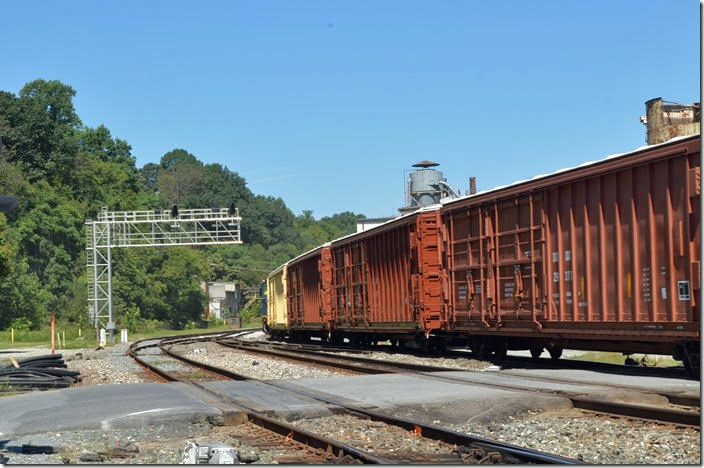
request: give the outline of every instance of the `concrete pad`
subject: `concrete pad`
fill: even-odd
[[[315,399],[300,395],[268,385],[262,382],[229,381],[200,382],[206,388],[230,398],[245,407],[270,416],[277,416],[292,421],[305,417],[330,416],[335,411],[330,406]]]
[[[662,391],[682,393],[682,395],[692,396],[698,398],[700,397],[700,382],[694,380],[674,379],[658,377],[627,375],[618,375],[611,373],[603,373],[587,370],[559,369],[519,369],[514,368],[505,370],[495,369],[484,371],[488,373],[504,374],[512,376],[541,377],[558,379],[575,382],[577,384],[587,382],[594,384],[613,384],[633,386],[641,388],[645,391],[653,392]]]
[[[107,430],[113,427],[158,424],[165,422],[190,421],[221,413],[218,409],[189,394],[177,385],[162,383],[143,383],[139,384],[104,385],[35,392],[9,397],[0,398],[0,439],[10,435],[15,435],[64,430],[101,428]]]
[[[304,389],[309,392],[314,393],[341,396],[358,404],[377,405],[381,410],[405,417],[432,421],[436,419],[454,423],[501,421],[530,410],[544,411],[553,410],[564,410],[572,407],[571,402],[563,397],[545,396],[486,387],[474,386],[444,381],[422,376],[405,374],[378,374],[376,375],[350,376],[321,379],[310,378],[276,382]]]
[[[255,411],[292,420],[298,419],[302,417],[318,417],[332,415],[333,411],[330,406],[315,399],[300,395],[255,381],[209,381],[200,383],[208,389],[233,399],[239,404]]]

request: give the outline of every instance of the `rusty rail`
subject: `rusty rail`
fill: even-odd
[[[216,343],[246,351],[345,369],[368,374],[374,374],[394,372],[404,372],[419,373],[436,379],[449,381],[466,385],[477,385],[525,392],[546,394],[546,392],[518,385],[502,384],[495,384],[484,382],[473,382],[457,377],[433,375],[433,372],[458,370],[450,368],[406,363],[397,363],[356,356],[348,356],[322,357],[318,352],[305,350],[293,346],[289,352],[270,349],[262,346],[236,340],[214,339]],[[606,401],[568,392],[559,392],[554,395],[569,399],[575,408],[624,417],[630,417],[652,421],[700,427],[700,412],[671,408]],[[580,382],[534,376],[520,376],[528,380],[563,383],[574,385],[584,384],[627,389],[644,391],[638,387],[630,386]],[[696,403],[692,399],[670,392],[654,392],[668,397],[672,401],[679,404]]]
[[[344,408],[352,412],[364,415],[370,419],[406,429],[427,438],[453,444],[466,449],[474,448],[494,452],[517,459],[520,463],[579,464],[584,463],[578,460],[567,458],[480,437],[449,430],[436,426],[412,420],[400,418],[360,408],[316,394],[297,389],[293,389],[277,383],[255,379],[191,360],[169,350],[169,356],[194,366],[203,368],[237,380],[248,380],[279,388],[289,392],[297,393],[328,404]],[[364,457],[364,452],[337,441],[314,435],[254,412],[250,409],[243,407],[228,397],[229,402],[239,407],[254,421],[266,420],[270,424],[279,425],[301,433],[301,438],[311,437],[320,438],[327,447],[337,443],[338,450],[346,456],[359,459],[366,463],[395,463],[396,461],[374,456]],[[179,337],[167,337],[159,343],[165,348],[169,345],[180,343]],[[196,383],[192,384],[222,399],[222,395]],[[499,462],[496,458],[488,457],[483,463],[495,463]],[[456,463],[461,463],[462,458],[458,458]]]

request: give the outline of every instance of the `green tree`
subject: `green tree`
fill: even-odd
[[[15,252],[7,237],[7,224],[5,215],[0,212],[0,283],[11,272],[11,260],[15,257]]]
[[[0,285],[0,329],[6,329],[14,318],[23,318],[31,322],[31,327],[35,329],[47,323],[49,319],[49,306],[50,296],[48,292],[43,289],[37,275],[31,272],[26,262],[22,259],[16,259],[8,276]]]
[[[19,98],[9,103],[5,117],[14,130],[6,142],[12,149],[10,161],[16,161],[22,166],[25,176],[32,181],[43,178],[55,183],[62,183],[70,173],[78,150],[77,129],[82,125],[74,109],[72,100],[76,93],[71,87],[58,81],[49,81],[38,79],[26,84],[19,93]]]
[[[81,261],[85,245],[84,220],[79,204],[74,201],[66,200],[52,189],[47,183],[42,181],[36,184],[33,193],[36,204],[30,211],[20,218],[16,229],[20,255],[27,260],[30,271],[34,272],[52,295],[50,307],[60,310],[65,302],[75,276],[85,271]]]

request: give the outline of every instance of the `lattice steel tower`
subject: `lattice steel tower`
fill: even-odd
[[[241,239],[239,210],[233,204],[229,208],[195,209],[180,210],[174,205],[171,211],[166,210],[140,211],[109,211],[103,207],[96,220],[86,220],[86,245],[88,280],[88,313],[96,328],[104,327],[111,331],[115,329],[112,302],[112,262],[111,249],[116,248],[212,245],[243,243]]]

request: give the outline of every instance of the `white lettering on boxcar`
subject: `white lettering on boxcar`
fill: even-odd
[[[642,272],[640,285],[642,294],[642,298],[644,302],[652,302],[652,295],[651,286],[652,280],[650,267],[643,267]]]

